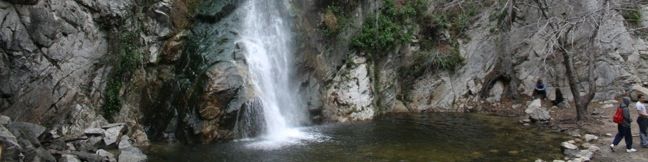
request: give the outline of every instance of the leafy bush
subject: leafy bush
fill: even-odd
[[[119,92],[120,92],[122,85],[122,81],[110,80],[106,86],[104,102],[103,109],[103,114],[104,118],[111,120],[114,115],[120,111],[121,103]]]
[[[444,52],[442,50],[428,51],[421,51],[414,54],[413,58],[413,62],[408,66],[400,66],[398,75],[399,74],[401,89],[401,91],[406,92],[411,90],[415,84],[415,80],[427,72],[429,72],[432,70],[443,70],[454,71],[458,67],[464,64],[464,58],[460,54],[456,46]],[[399,98],[400,100],[405,101],[409,101],[409,93],[403,93]]]
[[[470,26],[472,22],[472,18],[477,15],[479,7],[480,7],[486,2],[469,1],[465,1],[460,5],[456,5],[452,7],[444,9],[439,9],[434,13],[423,18],[421,22],[423,26],[423,31],[429,34],[423,41],[434,41],[429,37],[439,36],[438,34],[442,31],[448,31],[450,35],[451,39],[464,38],[466,37],[465,32]]]
[[[124,81],[127,81],[142,62],[142,55],[136,46],[139,42],[137,33],[133,32],[126,32],[121,34],[118,38],[118,42],[114,48],[118,51],[118,56],[114,62],[118,64],[113,65],[113,68],[109,77],[108,82],[105,89],[104,95],[103,115],[106,119],[111,120],[114,115],[120,111],[121,104],[120,93]]]
[[[642,16],[641,11],[640,13],[639,9],[627,9],[622,11],[622,15],[625,19],[625,20],[631,24],[636,25],[637,25],[641,22]]]
[[[433,57],[432,58],[431,66],[436,69],[453,71],[464,63],[464,59],[460,54],[458,48],[459,47],[455,47],[447,54],[438,54]]]
[[[424,2],[423,0],[401,1],[397,4],[392,0],[383,0],[384,5],[376,15],[370,16],[364,22],[360,32],[352,38],[352,46],[361,51],[366,51],[374,53],[381,53],[396,46],[396,45],[408,42],[412,39],[414,22],[412,21],[421,13]]]

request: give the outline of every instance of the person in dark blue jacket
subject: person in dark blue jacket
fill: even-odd
[[[544,100],[546,97],[546,89],[545,85],[541,79],[537,80],[533,93],[533,96],[536,97],[540,97],[540,99]]]
[[[615,149],[615,146],[619,144],[622,139],[625,139],[626,148],[626,152],[630,153],[632,152],[636,152],[637,150],[633,148],[632,147],[632,142],[631,123],[632,121],[628,107],[630,103],[630,98],[626,97],[623,97],[622,102],[620,106],[622,108],[623,112],[623,122],[618,124],[618,132],[615,137],[612,144],[611,143],[610,148],[614,153]]]

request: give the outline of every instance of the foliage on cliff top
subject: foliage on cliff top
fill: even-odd
[[[359,5],[359,0],[333,0],[327,3],[324,9],[323,14],[323,24],[319,27],[325,35],[330,37],[335,36],[343,29],[347,27],[350,23],[351,12]]]
[[[383,7],[374,15],[370,16],[365,20],[359,33],[352,38],[352,47],[356,48],[357,50],[375,53],[384,53],[384,51],[391,49],[400,44],[406,43],[412,40],[416,17],[421,14],[425,6],[425,0],[400,1],[388,0],[383,0]]]

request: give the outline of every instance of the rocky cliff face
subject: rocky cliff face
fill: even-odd
[[[15,119],[36,122],[43,122],[49,120],[57,113],[67,112],[76,104],[93,104],[91,98],[100,96],[102,89],[100,83],[94,82],[101,80],[106,69],[96,65],[108,52],[108,44],[106,40],[106,33],[99,30],[100,26],[93,21],[93,16],[89,10],[93,9],[73,1],[41,2],[25,4],[15,4],[5,1],[1,1],[2,11],[2,84],[2,109],[4,114],[16,117]]]
[[[519,104],[530,98],[536,81],[541,78],[548,86],[548,97],[553,100],[557,89],[571,102],[572,97],[560,51],[555,50],[556,44],[560,44],[558,36],[569,41],[562,42],[566,52],[573,61],[579,93],[585,94],[589,85],[596,86],[595,99],[605,100],[622,93],[632,85],[646,81],[648,45],[645,41],[645,17],[630,16],[646,9],[645,1],[569,1],[551,0],[542,2],[530,1],[515,1],[451,2],[429,1],[422,17],[428,17],[433,21],[420,21],[414,24],[416,33],[412,39],[390,51],[379,51],[388,54],[383,57],[368,61],[366,68],[351,68],[347,62],[354,63],[353,58],[372,55],[352,48],[351,38],[361,30],[363,20],[380,13],[381,1],[360,1],[354,3],[350,1],[307,2],[299,3],[306,13],[301,14],[301,27],[306,43],[302,45],[303,69],[310,69],[304,72],[303,82],[313,86],[304,87],[304,92],[320,92],[309,96],[320,96],[322,104],[311,99],[311,109],[321,109],[326,119],[337,121],[362,120],[372,117],[364,115],[358,116],[356,112],[372,112],[376,114],[398,111],[418,112],[423,111],[492,111],[511,110],[521,112]],[[434,51],[444,50],[444,44],[450,44],[452,49],[453,43],[459,54],[464,60],[462,65],[454,70],[442,70],[424,63],[438,58]],[[436,21],[438,16],[452,17],[455,10],[470,13],[464,15],[465,28],[459,30],[452,28],[462,24],[452,23],[456,20],[449,17],[448,22]],[[340,23],[349,22],[331,37],[329,32],[332,22]],[[334,3],[350,4],[357,6],[340,13]],[[418,68],[415,64],[421,64],[423,70],[413,75],[411,71]],[[367,100],[373,104],[365,107]],[[429,38],[435,39],[429,46]],[[349,93],[361,89],[361,93]],[[359,79],[369,76],[367,80]]]
[[[549,98],[553,99],[558,88],[568,100],[572,100],[561,51],[572,57],[581,93],[587,93],[589,85],[597,86],[595,99],[606,99],[618,94],[631,85],[648,80],[648,45],[645,41],[648,24],[646,1],[620,0],[570,1],[559,0],[537,1],[428,1],[415,11],[404,13],[415,15],[396,25],[397,33],[409,33],[413,36],[377,50],[364,50],[358,47],[358,37],[369,23],[384,23],[380,16],[390,1],[398,9],[410,9],[405,1],[336,0],[320,1],[291,1],[295,24],[298,74],[295,79],[301,82],[299,91],[314,120],[339,121],[367,120],[378,114],[392,112],[451,111],[455,112],[511,110],[522,113],[520,104],[530,97],[535,80],[543,79],[548,86]],[[254,93],[250,88],[244,47],[237,42],[242,0],[215,1],[177,0],[132,1],[124,0],[99,1],[77,0],[55,1],[51,0],[0,0],[0,112],[16,120],[43,124],[63,135],[78,133],[89,127],[99,127],[110,121],[127,123],[130,131],[127,135],[135,139],[176,140],[205,143],[242,136],[239,128],[259,125],[254,119],[240,119],[241,114],[258,113],[249,108],[255,103]]]
[[[173,75],[171,71],[181,49],[185,29],[189,23],[188,7],[192,1],[179,0],[141,1],[119,0],[104,1],[68,0],[64,1],[34,0],[32,1],[0,1],[0,83],[0,112],[16,120],[43,124],[60,135],[75,135],[90,127],[99,127],[108,120],[116,122],[127,122],[132,131],[128,134],[140,134],[141,140],[147,140],[144,132],[142,108],[153,101],[151,96],[157,96],[161,87],[161,82]]]

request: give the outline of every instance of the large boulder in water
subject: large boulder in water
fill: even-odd
[[[551,117],[549,111],[545,108],[542,107],[542,103],[540,99],[536,99],[530,103],[525,111],[531,120],[536,121],[547,121],[551,119]]]
[[[335,76],[327,90],[324,109],[324,115],[327,119],[341,122],[372,119],[374,117],[373,96],[368,68],[365,58],[361,57],[353,57],[353,63],[345,65],[341,68],[340,72]]]
[[[147,160],[147,156],[139,149],[133,146],[130,142],[130,138],[126,136],[124,136],[119,143],[119,147],[120,153],[118,159],[119,162],[144,162]]]

